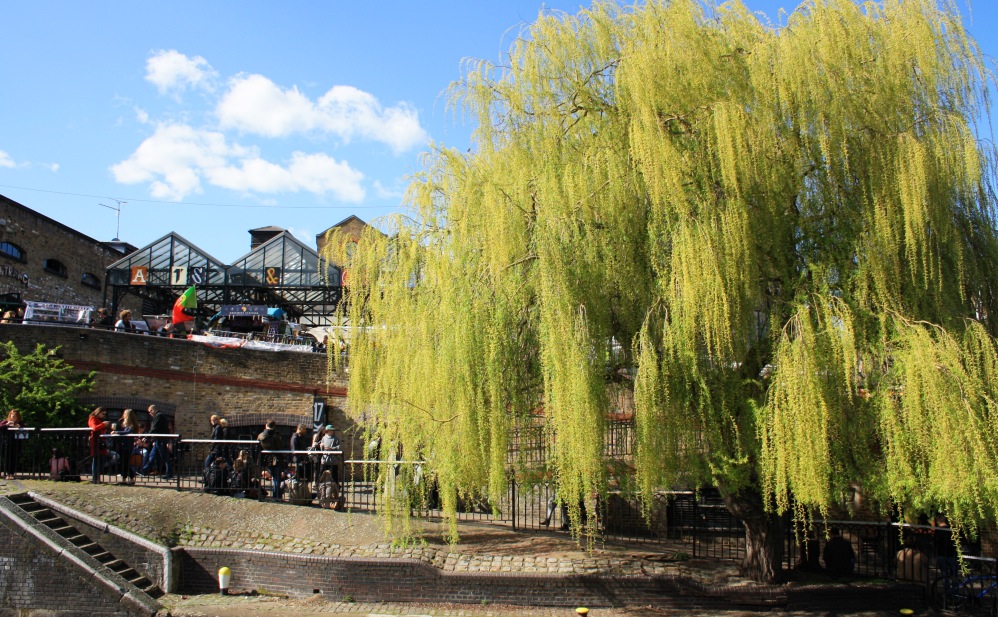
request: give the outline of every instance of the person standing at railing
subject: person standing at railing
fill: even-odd
[[[154,465],[158,470],[161,466],[164,470],[162,480],[172,480],[172,466],[171,455],[167,448],[167,438],[154,436],[170,433],[169,417],[158,412],[156,405],[149,405],[148,412],[153,419],[149,432],[153,435],[153,445],[148,461],[138,473],[143,476],[149,475]]]
[[[299,424],[290,439],[290,449],[294,452],[302,452],[307,451],[311,441],[306,437],[307,427],[303,424]],[[308,454],[292,454],[292,461],[294,468],[294,476],[299,481],[307,481],[310,477],[307,467],[308,461]]]
[[[219,441],[224,439],[224,429],[222,425],[220,416],[216,415],[211,415],[209,420],[211,429],[210,441]],[[208,453],[204,462],[204,470],[206,478],[213,463],[217,457],[222,455],[221,444],[210,444]]]
[[[90,444],[91,466],[92,476],[96,479],[100,472],[101,465],[107,463],[110,455],[107,445],[102,439],[102,435],[109,433],[111,429],[111,422],[106,419],[107,413],[105,407],[99,406],[94,409],[90,414],[88,418],[88,427],[92,430],[89,439]],[[100,465],[98,461],[102,461]]]
[[[4,479],[13,479],[17,471],[16,467],[20,449],[19,430],[25,427],[18,409],[11,409],[4,420],[0,421],[0,431],[2,431],[2,441],[0,441],[0,449],[2,449],[2,457],[3,467],[0,473]]]
[[[114,326],[114,321],[106,307],[102,307],[97,310],[96,318],[94,322],[94,327],[104,330],[111,330]]]
[[[322,460],[322,471],[330,471],[332,481],[334,485],[334,493],[336,496],[336,503],[339,504],[339,496],[340,492],[339,481],[340,477],[339,472],[339,465],[342,459],[341,454],[341,443],[335,435],[335,427],[331,424],[325,426],[325,434],[320,442],[323,453]]]
[[[283,457],[279,454],[269,453],[283,449],[283,441],[276,429],[276,421],[267,419],[264,430],[256,437],[263,451],[270,451],[261,455],[261,465],[266,467],[271,477],[274,501],[281,501],[281,486],[283,466]]]
[[[130,436],[139,433],[139,424],[134,415],[134,409],[125,409],[121,418],[117,424],[112,426],[114,435],[116,435],[115,448],[120,458],[120,468],[119,475],[122,484],[134,484],[135,471],[131,464],[131,459],[135,443],[135,438]]]
[[[227,462],[231,465],[235,458],[232,445],[224,444],[220,448],[220,452]],[[223,441],[227,441],[231,439],[230,434],[230,430],[228,426],[228,422],[226,418],[222,417],[219,420],[219,425],[221,428],[221,438]]]
[[[118,321],[114,325],[114,330],[117,332],[133,332],[134,330],[131,321],[132,314],[130,310],[125,309],[120,312]]]

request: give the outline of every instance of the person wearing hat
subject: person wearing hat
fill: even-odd
[[[332,475],[333,480],[337,485],[339,481],[339,464],[341,456],[341,446],[340,442],[335,435],[335,427],[330,424],[325,427],[325,433],[320,443],[322,452],[328,452],[322,456],[322,470],[330,470]]]

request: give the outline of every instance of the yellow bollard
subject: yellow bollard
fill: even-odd
[[[580,607],[576,609],[576,613],[579,615],[584,616],[588,614],[589,610],[588,608],[584,607]]]
[[[231,574],[231,570],[227,567],[221,567],[218,572],[220,593],[222,595],[228,595],[228,591]]]

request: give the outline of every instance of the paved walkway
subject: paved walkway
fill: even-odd
[[[543,617],[577,617],[577,613],[571,608],[505,606],[398,604],[372,603],[350,603],[328,600],[319,596],[306,599],[296,599],[258,596],[254,597],[238,596],[203,595],[190,597],[166,596],[161,599],[171,617],[291,617],[299,615],[366,617],[518,617],[522,616]],[[897,617],[901,614],[897,610],[881,611],[787,611],[775,610],[764,613],[757,611],[728,611],[685,609],[668,609],[646,606],[589,609],[588,617],[759,617],[763,615],[777,615],[781,617]],[[929,617],[930,611],[915,611],[916,616]]]
[[[29,490],[43,494],[70,507],[163,544],[178,546],[264,550],[307,555],[417,559],[446,572],[501,573],[520,572],[648,577],[657,576],[676,577],[715,588],[747,591],[756,585],[738,575],[736,562],[729,560],[687,558],[687,544],[600,544],[587,552],[563,532],[517,532],[499,526],[483,524],[461,524],[462,543],[451,547],[439,540],[439,528],[429,524],[423,541],[416,546],[398,547],[384,540],[382,519],[366,514],[345,514],[321,509],[170,490],[38,481],[0,481],[0,494]],[[461,605],[424,605],[358,604],[320,595],[298,598],[263,596],[223,596],[212,594],[188,597],[166,596],[163,601],[173,616],[259,616],[282,617],[301,614],[336,615],[467,617],[527,615],[572,617],[574,610],[564,608]],[[760,611],[734,612],[679,610],[648,606],[625,607],[592,609],[592,617],[628,617],[720,615],[727,617],[758,615]],[[892,611],[776,612],[787,616],[818,615],[861,617],[897,616],[899,607]],[[847,601],[851,592],[848,585],[831,590]],[[912,597],[913,608],[921,601]],[[787,590],[803,584],[792,583]]]

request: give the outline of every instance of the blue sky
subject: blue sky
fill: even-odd
[[[302,1],[285,3],[253,1],[91,2],[37,0],[0,3],[0,19],[5,25],[0,47],[0,193],[97,239],[110,240],[118,232],[116,208],[120,206],[120,238],[141,247],[173,230],[224,262],[231,263],[249,250],[249,229],[271,225],[288,228],[314,248],[314,235],[353,213],[368,221],[398,209],[407,175],[419,169],[419,157],[430,141],[467,150],[471,127],[447,109],[442,93],[460,75],[463,58],[497,59],[522,26],[534,20],[543,6],[541,0],[384,2]],[[987,55],[998,56],[998,0],[975,0],[969,27]],[[777,10],[793,11],[797,0],[745,0],[746,6],[778,20]],[[545,8],[573,12],[589,3],[548,0]]]

